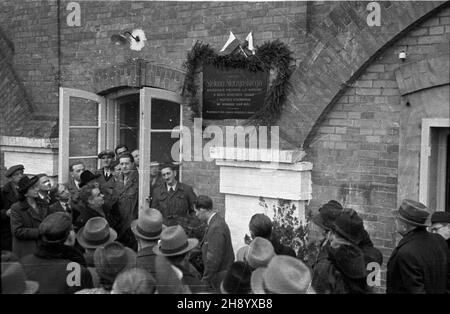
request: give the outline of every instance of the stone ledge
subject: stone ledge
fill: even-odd
[[[58,149],[58,139],[40,138],[19,137],[9,136],[0,136],[0,146],[7,146],[25,148],[35,148],[54,149]]]
[[[271,170],[279,170],[298,171],[296,172],[305,171],[309,171],[313,169],[313,164],[309,162],[300,162],[293,164],[285,164],[273,162],[263,162],[241,161],[219,160],[216,160],[216,165],[226,167],[254,168],[264,169]]]
[[[248,161],[255,162],[284,163],[292,164],[297,163],[303,159],[306,155],[305,151],[297,150],[281,150],[259,149],[240,148],[230,147],[210,147],[210,156],[212,159],[223,160]]]

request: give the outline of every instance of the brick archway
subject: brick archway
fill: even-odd
[[[117,88],[124,87],[140,88],[144,86],[160,88],[181,94],[185,73],[180,70],[167,67],[163,65],[154,64],[142,59],[131,59],[124,63],[104,69],[97,70],[94,74],[94,91],[99,94],[105,94]]]
[[[413,2],[379,2],[381,6],[382,25],[378,27],[369,27],[366,22],[367,13],[366,2],[353,2],[347,1],[338,4],[328,15],[319,27],[313,29],[312,33],[308,34],[309,54],[301,63],[291,77],[292,90],[289,94],[279,123],[281,137],[292,147],[307,147],[317,127],[328,112],[345,91],[374,60],[404,34],[404,33],[450,3],[441,1]]]

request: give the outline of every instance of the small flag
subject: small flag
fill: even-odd
[[[254,56],[255,54],[255,48],[253,44],[253,39],[252,32],[250,32],[246,38],[247,43],[248,41],[247,49],[251,51]]]
[[[220,51],[219,54],[220,55],[226,55],[232,52],[239,46],[239,42],[238,40],[232,32],[230,30],[230,34],[229,37],[227,41]]]

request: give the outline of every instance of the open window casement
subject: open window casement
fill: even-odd
[[[98,169],[99,163],[97,156],[98,152],[105,149],[106,137],[106,102],[105,98],[91,92],[76,89],[60,87],[59,122],[59,148],[58,171],[58,179],[60,183],[65,183],[69,181],[69,165],[80,160],[85,164],[86,168],[92,171]]]

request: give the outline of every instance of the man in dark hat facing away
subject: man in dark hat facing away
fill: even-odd
[[[65,244],[73,244],[75,240],[75,235],[72,228],[72,218],[68,213],[62,212],[56,212],[46,217],[39,226],[39,230],[42,237],[34,254],[26,256],[21,260],[28,278],[38,282],[40,287],[40,293],[47,294],[70,294],[82,289],[92,287],[92,279],[90,274],[86,267],[82,266],[79,262],[84,262],[81,253],[74,248]]]
[[[425,205],[416,201],[405,199],[402,202],[398,210],[394,210],[393,214],[395,218],[396,230],[402,237],[402,238],[392,253],[387,265],[387,293],[391,294],[396,293],[445,293],[447,288],[449,272],[448,265],[449,254],[446,242],[440,235],[430,233],[426,230],[429,213]]]
[[[10,222],[11,206],[19,200],[18,183],[24,174],[24,165],[14,165],[6,171],[5,175],[10,181],[3,186],[0,193],[0,199],[1,221],[0,225],[1,231],[1,250],[12,250],[12,238]]]
[[[437,234],[441,235],[446,241],[449,248],[450,250],[450,212],[436,212],[432,214],[431,219],[431,224],[430,231]]]

